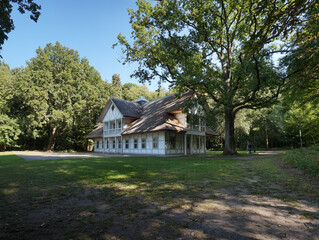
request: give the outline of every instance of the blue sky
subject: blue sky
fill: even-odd
[[[63,45],[78,51],[81,57],[87,57],[92,65],[99,71],[103,79],[110,82],[111,78],[114,73],[120,74],[122,83],[132,82],[138,84],[138,80],[129,78],[137,66],[136,64],[123,65],[117,61],[122,57],[120,46],[112,50],[112,46],[117,40],[117,36],[120,32],[127,37],[130,37],[131,30],[127,8],[131,8],[136,9],[135,0],[49,0],[36,0],[34,1],[42,6],[41,15],[37,23],[31,20],[26,12],[23,16],[15,9],[12,14],[15,26],[15,29],[9,35],[9,39],[4,43],[2,52],[3,60],[12,68],[24,66],[26,61],[35,56],[35,50],[40,46],[42,49],[48,43],[54,43],[58,41]],[[148,88],[154,91],[157,87],[156,81]]]

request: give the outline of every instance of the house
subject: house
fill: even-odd
[[[206,151],[206,136],[217,136],[218,134],[207,127],[204,122],[199,120],[197,125],[193,125],[189,124],[188,119],[190,114],[195,114],[198,109],[187,114],[183,112],[184,104],[195,95],[191,92],[187,92],[179,98],[176,98],[175,94],[170,95],[151,101],[149,101],[143,97],[134,102],[119,99],[111,97],[108,101],[99,118],[96,128],[86,138],[94,140],[94,152],[130,154],[165,155],[175,155],[204,154]]]

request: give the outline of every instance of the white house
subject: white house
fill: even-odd
[[[206,136],[215,136],[219,135],[207,127],[203,121],[196,125],[190,125],[187,121],[189,115],[183,112],[183,106],[193,96],[193,92],[187,92],[180,98],[176,98],[174,94],[151,101],[149,101],[142,97],[135,102],[127,101],[111,97],[107,103],[100,116],[95,130],[90,133],[86,138],[95,140],[94,151],[108,153],[133,154],[162,155],[175,155],[204,154],[206,151]]]

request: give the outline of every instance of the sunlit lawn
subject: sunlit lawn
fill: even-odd
[[[223,187],[232,185],[239,181],[242,175],[242,170],[236,168],[236,160],[220,159],[209,160],[198,157],[192,158],[179,157],[171,158],[142,157],[102,158],[87,159],[57,160],[26,161],[16,156],[10,155],[2,155],[0,158],[0,185],[2,190],[2,194],[6,196],[27,190],[28,194],[34,195],[38,195],[43,191],[48,192],[52,191],[57,192],[58,187],[87,186],[114,186],[125,189],[127,194],[137,192],[135,193],[143,194],[144,189],[149,198],[155,195],[160,195],[166,190],[170,191],[180,184],[187,186],[193,185],[205,180],[214,183],[214,187]]]
[[[114,188],[126,194],[137,194],[152,199],[158,199],[165,198],[169,195],[183,194],[187,196],[198,193],[200,189],[207,190],[217,189],[230,187],[245,183],[245,179],[256,176],[261,178],[259,184],[267,185],[270,181],[279,184],[287,184],[294,189],[304,189],[304,185],[282,170],[274,160],[250,160],[219,158],[215,156],[211,159],[207,156],[163,158],[149,157],[131,157],[80,159],[64,160],[47,160],[27,161],[16,156],[1,154],[0,159],[0,185],[2,198],[9,198],[21,194],[30,199],[50,193],[59,195],[71,190],[75,187],[105,187]]]

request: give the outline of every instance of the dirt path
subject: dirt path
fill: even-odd
[[[76,159],[80,158],[84,159],[88,158],[107,157],[121,156],[123,155],[115,154],[109,154],[94,152],[81,152],[71,153],[55,152],[51,152],[31,151],[8,151],[5,153],[9,154],[11,153],[16,155],[27,160],[44,160],[65,159]]]
[[[109,190],[103,189],[86,188],[84,192],[62,199],[35,209],[29,210],[27,214],[19,216],[20,220],[16,231],[24,232],[24,239],[140,239],[225,239],[240,240],[263,239],[292,239],[315,240],[319,239],[318,203],[303,200],[291,203],[284,202],[272,197],[262,197],[251,195],[243,188],[239,188],[234,191],[230,191],[226,189],[200,195],[195,198],[177,198],[169,200],[166,204],[155,202],[149,202],[139,198],[113,194]],[[29,232],[24,231],[29,228]]]
[[[31,151],[7,151],[6,154],[10,154],[11,153],[25,159],[26,160],[43,160],[66,159],[75,159],[80,158],[84,159],[88,158],[107,157],[121,157],[140,156],[138,155],[130,155],[112,154],[93,152],[79,152],[73,153],[53,152]],[[242,156],[225,156],[225,158],[248,159],[258,158],[265,157],[273,156],[283,152],[285,151],[272,151],[270,152],[263,152],[255,154],[248,155]],[[214,155],[207,154],[205,157],[211,157],[211,156],[220,158],[224,156],[214,154]],[[144,155],[139,155],[142,156],[146,156]]]

